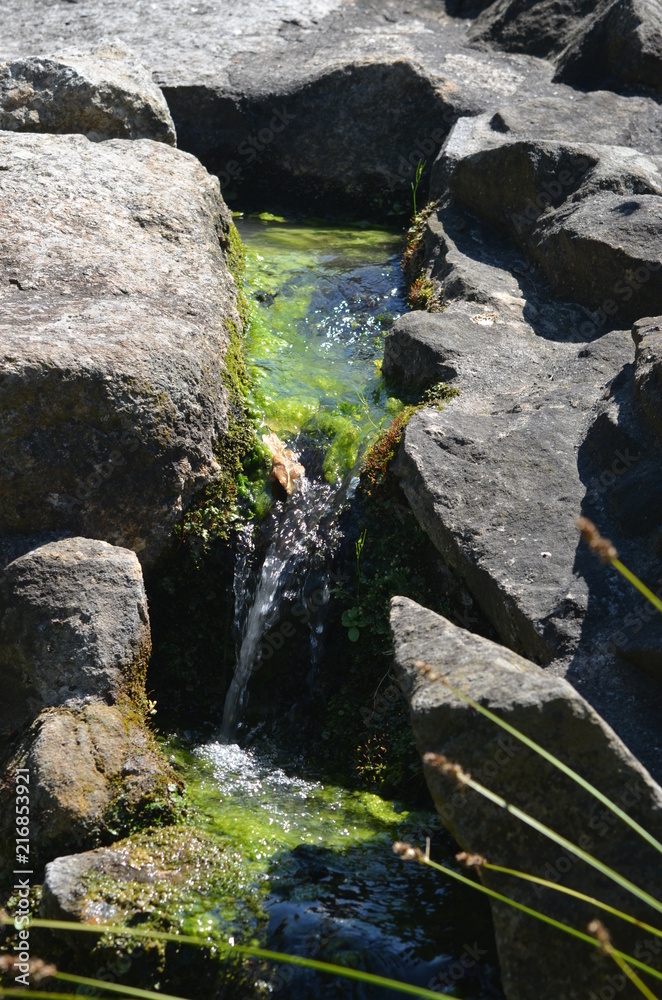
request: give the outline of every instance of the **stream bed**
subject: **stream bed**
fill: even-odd
[[[167,749],[183,776],[202,828],[242,858],[246,892],[263,915],[252,930],[263,947],[354,967],[472,1000],[501,996],[495,979],[492,935],[483,899],[429,869],[403,862],[390,850],[395,839],[423,846],[430,837],[433,857],[452,866],[455,847],[432,810],[417,810],[329,778],[302,750],[273,740],[267,723],[245,722],[244,713],[251,686],[265,681],[258,671],[265,653],[264,636],[278,625],[282,606],[303,600],[313,586],[321,597],[308,624],[308,684],[314,683],[325,643],[325,609],[333,598],[327,568],[339,541],[338,514],[351,503],[360,459],[367,445],[404,405],[386,390],[380,370],[384,333],[407,306],[400,265],[402,235],[384,230],[355,227],[342,229],[298,224],[263,216],[237,222],[246,250],[245,290],[253,313],[245,351],[253,382],[251,410],[259,435],[273,433],[298,456],[306,471],[295,494],[272,501],[269,483],[255,485],[257,507],[272,507],[260,526],[247,525],[235,572],[235,634],[238,664],[215,739],[172,740]],[[322,997],[380,1000],[395,996],[393,992],[282,965],[269,975],[260,994],[300,1000]],[[228,900],[209,900],[186,926],[187,932],[204,933],[216,922],[228,929]]]

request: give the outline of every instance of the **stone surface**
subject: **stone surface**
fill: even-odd
[[[645,86],[658,93],[662,92],[662,11],[657,0],[609,0],[596,5],[595,11],[570,39],[567,47],[558,57],[556,79],[581,87],[611,87],[617,90],[634,86]]]
[[[35,716],[42,708],[95,697],[111,702],[141,689],[151,649],[147,602],[140,564],[134,553],[101,541],[73,538],[43,545],[14,560],[0,575],[0,670],[6,695],[2,705],[0,720],[3,730],[14,729]]]
[[[584,699],[567,683],[505,648],[467,632],[405,598],[392,599],[391,622],[398,678],[409,703],[418,752],[444,755],[477,780],[659,898],[662,892],[659,855],[606,810],[599,802],[495,724],[476,713],[439,681],[422,675],[415,663],[427,662],[437,674],[559,757],[600,789],[659,840],[662,835],[662,790]],[[578,859],[470,789],[463,789],[438,767],[425,764],[426,779],[440,815],[463,849],[486,857],[491,863],[531,873],[600,898],[648,921],[652,910]],[[606,957],[513,909],[496,902],[493,911],[504,989],[510,999],[580,1000],[613,986],[614,967]],[[582,928],[598,914],[593,907],[498,873],[480,869],[484,884],[570,925]],[[615,945],[637,957],[645,946],[646,934],[612,919],[608,925]],[[639,995],[622,976],[618,995],[633,997]]]
[[[633,335],[636,346],[635,371],[635,384],[638,398],[647,419],[662,441],[662,318],[644,318],[633,326]]]
[[[138,551],[144,566],[154,562],[169,544],[173,527],[192,496],[211,482],[220,470],[214,455],[228,428],[222,367],[231,329],[239,329],[235,284],[227,269],[221,244],[227,242],[230,220],[216,181],[191,156],[150,140],[91,142],[82,137],[0,133],[0,211],[4,222],[0,238],[0,411],[0,535],[61,531],[105,539]]]
[[[73,704],[43,710],[9,754],[3,753],[7,785],[0,790],[0,824],[5,844],[11,841],[13,777],[17,768],[28,768],[30,773],[31,855],[34,865],[41,865],[64,851],[91,846],[127,830],[140,826],[171,821],[178,811],[179,782],[164,760],[153,736],[147,732],[141,715],[126,702],[113,706],[95,698],[80,706]]]
[[[475,44],[499,46],[506,50],[544,57],[561,51],[570,40],[584,20],[595,10],[597,0],[496,0],[480,16],[471,28],[469,36]]]
[[[507,645],[571,679],[655,774],[662,775],[662,755],[656,719],[662,697],[651,679],[650,663],[660,659],[654,632],[644,637],[655,611],[612,571],[603,569],[579,541],[573,523],[580,513],[592,518],[615,542],[624,560],[655,588],[662,583],[660,557],[662,469],[660,445],[645,419],[633,380],[634,347],[629,330],[609,330],[609,320],[552,297],[530,260],[501,227],[482,221],[446,199],[429,217],[422,239],[424,267],[445,306],[442,313],[405,316],[396,322],[385,343],[384,372],[408,386],[426,371],[457,387],[461,393],[441,411],[430,409],[415,414],[407,428],[395,467],[414,512],[447,564],[464,582]],[[493,218],[495,204],[487,197],[480,203]]]
[[[20,132],[81,133],[94,140],[147,138],[176,145],[174,125],[162,93],[136,57],[119,43],[108,42],[93,49],[49,57],[34,57],[16,60],[0,66],[0,129]]]
[[[359,216],[408,213],[411,200],[410,182],[420,159],[430,164],[450,127],[460,114],[476,114],[523,86],[534,97],[548,85],[552,67],[522,56],[478,52],[466,43],[467,21],[451,17],[439,2],[323,0],[287,2],[206,4],[190,9],[172,0],[153,6],[136,1],[124,6],[120,26],[112,0],[85,0],[85,4],[56,5],[40,0],[28,10],[19,0],[7,0],[6,21],[11,27],[0,40],[0,58],[17,58],[71,44],[92,46],[101,38],[121,32],[121,40],[152,68],[165,94],[176,125],[179,146],[194,153],[219,176],[225,197],[259,210],[281,206],[322,214],[349,211]]]
[[[172,795],[178,785],[145,724],[146,701],[144,679],[151,646],[147,604],[140,565],[135,553],[96,540],[73,538],[45,544],[18,557],[0,573],[0,671],[3,693],[0,721],[4,742],[0,748],[5,778],[0,790],[0,827],[5,845],[12,842],[14,780],[17,767],[30,770],[31,855],[37,864],[73,847],[93,844],[110,830],[145,821],[167,820],[176,809]]]

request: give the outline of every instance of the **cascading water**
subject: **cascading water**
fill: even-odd
[[[433,989],[479,1000],[502,997],[488,963],[472,958],[466,966],[467,944],[484,956],[492,947],[484,916],[475,920],[481,904],[439,881],[435,873],[401,863],[389,850],[394,839],[423,843],[428,832],[447,861],[453,848],[439,831],[439,820],[432,812],[413,813],[372,793],[347,790],[311,772],[303,747],[295,758],[269,741],[262,723],[242,732],[242,747],[234,742],[252,684],[263,683],[258,671],[284,608],[307,607],[310,684],[324,652],[323,625],[331,591],[330,568],[340,540],[339,515],[351,500],[356,481],[352,473],[366,439],[398,411],[399,404],[387,396],[378,368],[383,331],[405,307],[396,236],[381,231],[330,230],[248,220],[239,227],[248,251],[246,290],[256,303],[247,350],[254,383],[252,409],[260,434],[273,432],[299,455],[307,473],[292,496],[276,500],[264,524],[247,528],[236,563],[234,584],[237,666],[226,697],[220,739],[188,750],[174,743],[172,753],[186,780],[200,820],[226,850],[240,853],[247,897],[260,911],[260,930],[253,929],[268,948],[347,965]],[[254,996],[277,994],[285,1000],[316,1000],[320,995],[348,1000],[388,1000],[392,991],[320,978],[316,973],[284,967],[267,971]],[[189,930],[206,933],[210,926],[234,927],[227,899],[207,899]],[[290,669],[286,655],[280,669]]]
[[[235,621],[244,621],[235,671],[225,700],[220,739],[229,742],[235,735],[250,678],[260,664],[260,644],[265,633],[278,619],[280,600],[286,597],[300,598],[307,575],[313,567],[323,561],[333,550],[335,534],[330,520],[343,489],[333,489],[325,484],[312,484],[304,477],[273,529],[273,535],[257,577],[258,581],[252,598],[246,580],[251,571],[250,558],[256,551],[251,546],[247,555],[237,561],[235,583]],[[311,632],[311,644],[315,643],[317,635]]]
[[[255,566],[256,545],[251,546],[237,562],[235,585],[235,620],[240,632],[236,667],[225,701],[220,737],[227,742],[235,737],[251,676],[260,667],[260,647],[265,632],[277,622],[279,605],[285,598],[301,599],[308,574],[328,561],[337,540],[337,515],[352,486],[351,472],[365,437],[379,425],[396,402],[388,399],[374,366],[380,355],[382,329],[405,307],[400,279],[394,285],[397,263],[386,268],[365,261],[365,233],[348,231],[333,253],[316,228],[305,230],[310,245],[304,255],[292,236],[301,241],[301,229],[279,224],[268,227],[250,220],[240,228],[249,248],[256,234],[263,240],[266,232],[274,244],[268,258],[256,255],[247,278],[256,303],[253,319],[254,402],[263,422],[260,430],[278,431],[314,465],[284,504],[277,505],[270,521],[271,540],[261,565]],[[320,614],[310,625],[311,670],[320,656]],[[370,236],[380,247],[392,245],[391,238],[382,232]],[[286,283],[271,292],[275,265]],[[321,589],[328,591],[328,583],[323,580]]]

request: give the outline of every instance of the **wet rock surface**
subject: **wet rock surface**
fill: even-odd
[[[90,50],[52,56],[33,56],[0,65],[0,129],[20,132],[81,133],[94,140],[116,138],[129,139],[148,138],[176,146],[174,125],[162,93],[145,67],[120,44],[109,41]]]
[[[441,754],[483,784],[658,898],[661,892],[659,854],[581,788],[491,721],[477,714],[441,681],[422,674],[416,663],[425,662],[441,677],[557,756],[603,792],[655,837],[662,835],[662,790],[573,686],[505,648],[466,631],[404,597],[392,599],[391,622],[398,679],[409,702],[416,741],[420,754]],[[433,763],[425,763],[425,775],[439,814],[464,850],[485,857],[490,863],[532,874],[594,896],[648,921],[652,911],[604,876],[471,789],[463,787]],[[609,987],[614,968],[604,955],[501,903],[492,904],[505,993],[510,999],[534,996],[530,955],[536,955],[535,994],[541,998],[579,1000]],[[481,867],[481,880],[489,887],[575,927],[586,926],[595,913],[594,908],[547,889]],[[615,945],[636,956],[642,945],[642,931],[619,922],[610,927]],[[619,993],[630,998],[638,994],[623,977]]]

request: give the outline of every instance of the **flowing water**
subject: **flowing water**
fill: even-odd
[[[277,619],[278,608],[288,587],[300,599],[310,576],[330,556],[337,541],[337,514],[353,487],[352,472],[363,447],[400,408],[399,400],[389,397],[379,371],[384,332],[407,307],[399,263],[400,237],[383,230],[354,228],[332,231],[314,226],[296,226],[272,220],[248,219],[238,224],[247,252],[246,292],[252,305],[252,320],[246,352],[253,381],[252,412],[261,434],[274,432],[303,459],[306,473],[297,492],[272,516],[272,540],[259,567],[251,540],[237,565],[235,617],[240,638],[237,666],[226,700],[220,736],[226,741],[235,736],[251,675],[259,668],[261,638]],[[322,625],[320,620],[310,634],[312,667]]]
[[[260,433],[274,432],[299,455],[306,472],[298,492],[275,503],[262,527],[247,527],[237,559],[234,589],[237,666],[226,700],[219,740],[196,746],[172,743],[171,751],[186,780],[195,806],[208,830],[241,855],[247,894],[258,900],[264,920],[254,934],[268,948],[344,964],[466,998],[500,997],[485,957],[494,953],[483,901],[426,868],[401,862],[390,849],[396,838],[422,845],[430,835],[436,858],[448,861],[453,847],[432,811],[412,812],[375,794],[347,790],[311,772],[307,761],[274,748],[265,732],[241,726],[243,708],[265,651],[264,636],[277,624],[282,604],[303,601],[316,610],[308,620],[310,677],[314,676],[324,637],[325,611],[329,598],[328,564],[340,539],[337,516],[354,492],[356,464],[365,445],[402,407],[384,388],[379,367],[385,331],[406,306],[399,261],[402,237],[382,230],[291,225],[277,220],[249,219],[238,225],[247,250],[246,290],[254,310],[246,350],[253,379],[252,412]],[[285,966],[268,974],[259,996],[277,994],[285,1000],[313,1000],[317,997],[382,1000],[394,993]],[[210,901],[208,912],[198,913],[188,931],[203,932],[220,919],[221,901]]]

